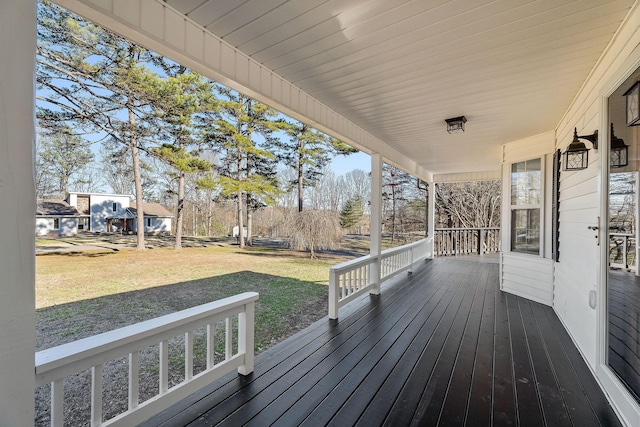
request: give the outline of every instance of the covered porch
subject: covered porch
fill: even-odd
[[[208,384],[195,399],[168,408],[153,420],[168,425],[226,422],[230,425],[307,422],[317,424],[425,424],[620,425],[639,425],[640,405],[611,371],[607,357],[607,301],[606,252],[597,242],[606,236],[606,173],[610,160],[608,97],[640,69],[640,4],[631,0],[560,2],[459,2],[353,1],[268,2],[60,0],[59,4],[203,74],[266,103],[372,155],[374,224],[379,224],[382,163],[392,164],[433,185],[442,180],[468,180],[497,175],[503,177],[503,200],[510,199],[510,170],[533,160],[537,165],[539,201],[503,207],[504,230],[501,265],[456,259],[433,259],[406,280],[392,281],[377,295],[365,295],[342,308],[339,321],[322,321],[258,357],[254,372],[244,378],[234,374]],[[27,425],[33,420],[32,395],[34,384],[34,252],[32,215],[35,210],[33,179],[35,28],[35,1],[3,3],[0,19],[3,38],[0,89],[0,167],[0,233],[6,243],[0,251],[2,311],[0,381],[13,387],[0,387],[0,424]],[[584,134],[600,129],[600,153],[594,145],[586,170],[554,172],[554,153],[565,152],[574,132]],[[517,227],[506,226],[516,209],[531,211],[536,253],[509,251]],[[470,120],[466,131],[450,135],[444,125],[446,118],[462,115]],[[371,257],[380,259],[379,230],[372,240]],[[563,258],[557,259],[559,239]]]
[[[339,321],[323,319],[258,356],[253,373],[244,377],[233,373],[209,385],[201,391],[149,420],[146,426],[273,425],[442,425],[547,425],[614,426],[620,423],[590,371],[552,308],[500,291],[498,255],[430,259],[410,275],[401,275],[384,285],[379,296],[366,295],[342,308]]]

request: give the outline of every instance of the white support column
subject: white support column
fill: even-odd
[[[370,283],[376,283],[370,294],[380,294],[381,268],[381,264],[380,260],[382,225],[381,219],[382,211],[382,172],[383,162],[381,154],[377,153],[371,155],[371,202],[370,209],[371,213],[370,220],[370,255],[377,257],[377,261],[371,265]]]
[[[36,41],[36,0],[0,2],[0,92],[0,219],[0,335],[0,426],[23,426],[34,425],[35,354],[35,198],[33,164],[33,153],[35,129],[34,110],[34,80]]]
[[[435,244],[435,201],[436,195],[435,182],[428,182],[428,192],[429,196],[428,201],[428,212],[429,212],[427,225],[428,229],[428,235],[431,239],[430,246],[429,250],[431,254],[432,259],[435,255],[434,251],[435,249],[434,242]]]

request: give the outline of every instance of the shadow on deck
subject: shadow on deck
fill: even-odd
[[[435,258],[408,277],[403,275],[386,286],[379,297],[366,296],[343,308],[337,323],[324,319],[258,356],[254,373],[246,377],[229,375],[151,420],[148,425],[176,426],[247,425],[315,426],[324,425],[349,426],[405,425],[450,426],[530,425],[535,426],[616,426],[620,423],[568,335],[551,308],[500,291],[498,285],[499,267],[490,257]]]

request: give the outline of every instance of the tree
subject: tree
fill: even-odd
[[[289,244],[293,249],[309,251],[311,258],[316,258],[315,252],[319,249],[335,249],[340,243],[342,234],[336,213],[328,211],[309,209],[296,214],[290,226],[288,238]]]
[[[182,240],[185,200],[185,189],[186,175],[211,169],[211,163],[199,157],[199,148],[203,143],[198,131],[196,123],[196,115],[216,109],[215,99],[212,94],[213,85],[198,74],[190,73],[183,67],[179,67],[175,73],[161,82],[160,92],[161,94],[158,112],[162,124],[161,131],[163,139],[170,141],[153,150],[154,154],[172,167],[176,173],[178,184],[175,241],[174,248],[179,251],[182,247]]]
[[[144,230],[142,181],[139,150],[155,133],[154,118],[154,104],[158,102],[158,75],[148,67],[162,63],[161,57],[120,37],[47,2],[40,2],[38,6],[38,36],[36,82],[39,91],[38,97],[37,115],[41,128],[55,130],[65,126],[71,126],[76,133],[83,132],[124,145],[129,152],[133,171],[137,214],[137,249],[144,250]]]
[[[345,200],[351,199],[357,196],[361,196],[366,203],[370,200],[371,184],[371,179],[370,174],[361,169],[355,169],[342,175],[339,185],[343,189]]]
[[[344,206],[340,213],[340,224],[343,229],[350,229],[355,228],[359,226],[363,218],[364,214],[364,201],[361,196],[355,196],[347,201]]]
[[[58,184],[56,190],[59,196],[63,199],[70,189],[69,186],[72,176],[82,171],[89,163],[93,161],[93,154],[90,148],[90,144],[79,136],[74,134],[70,128],[65,126],[55,130],[53,133],[44,137],[36,154],[39,159],[36,163],[41,169],[40,176],[47,174]]]
[[[278,159],[297,171],[296,180],[290,184],[297,187],[298,201],[298,211],[302,212],[304,203],[304,189],[315,185],[332,156],[338,154],[347,155],[357,151],[341,141],[319,132],[307,125],[299,122],[290,122],[282,121],[282,127],[289,138],[288,140],[281,140],[278,145]]]
[[[465,228],[500,227],[500,205],[501,183],[498,179],[491,181],[477,181],[453,183],[436,183],[435,215],[434,220],[437,227],[451,228],[456,227]]]
[[[399,169],[385,163],[383,170],[382,196],[383,204],[383,221],[391,230],[391,242],[395,241],[399,229],[402,229],[403,218],[400,214],[402,205],[412,198],[415,194],[414,180],[412,179],[411,175]]]
[[[219,152],[221,159],[217,169],[217,182],[222,189],[222,195],[235,198],[237,209],[237,222],[240,232],[240,247],[244,248],[246,238],[251,245],[251,214],[248,215],[247,228],[248,236],[244,236],[245,214],[256,207],[256,199],[268,204],[273,204],[280,190],[277,184],[274,157],[272,153],[257,144],[253,138],[258,134],[262,135],[266,141],[270,141],[271,133],[278,129],[273,121],[276,111],[250,98],[218,85],[218,90],[223,98],[219,100],[218,116],[214,121],[208,136],[213,148]]]

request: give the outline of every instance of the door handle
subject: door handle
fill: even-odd
[[[600,240],[599,231],[598,233],[599,227],[600,217],[598,217],[596,223],[598,225],[592,226],[591,226],[586,227],[590,230],[596,231],[596,232],[595,236],[598,247],[600,244]]]

